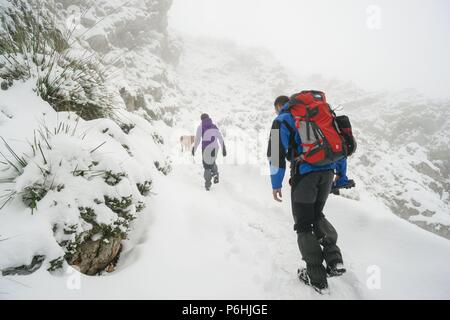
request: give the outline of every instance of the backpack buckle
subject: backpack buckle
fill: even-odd
[[[300,170],[300,165],[304,163],[304,161],[300,156],[293,159],[292,164],[292,176],[299,174]]]

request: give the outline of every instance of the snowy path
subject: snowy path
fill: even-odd
[[[301,262],[296,243],[296,236],[292,229],[292,220],[287,197],[281,207],[272,201],[267,177],[260,175],[258,168],[247,166],[221,166],[222,182],[209,193],[204,192],[200,166],[196,165],[175,166],[172,177],[159,179],[152,209],[154,220],[147,226],[143,220],[141,227],[147,229],[138,240],[140,244],[122,256],[122,261],[116,273],[100,278],[81,277],[81,290],[67,290],[67,276],[51,277],[44,269],[29,277],[0,278],[6,298],[41,298],[160,299],[322,299],[409,298],[449,298],[450,276],[448,272],[450,261],[450,242],[427,232],[398,218],[384,209],[369,201],[357,202],[341,198],[331,198],[326,211],[340,233],[340,243],[350,272],[345,277],[330,280],[331,296],[320,297],[314,292],[298,283],[295,272]],[[366,285],[368,267],[377,265],[381,272],[381,290],[369,290]]]

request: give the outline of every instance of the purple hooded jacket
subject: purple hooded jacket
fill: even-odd
[[[197,150],[198,146],[202,143],[202,151],[203,151],[212,144],[214,149],[219,149],[219,142],[223,150],[224,148],[224,140],[222,135],[220,131],[217,127],[213,122],[211,118],[208,118],[203,120],[201,124],[198,128],[195,140],[194,150]]]

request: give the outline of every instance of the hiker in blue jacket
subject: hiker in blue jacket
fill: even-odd
[[[343,266],[343,260],[341,252],[337,244],[338,235],[334,227],[325,217],[323,210],[336,177],[346,180],[346,159],[329,165],[321,166],[314,166],[307,163],[298,163],[295,158],[295,154],[302,154],[302,146],[294,118],[289,110],[289,97],[281,96],[275,100],[275,107],[278,115],[273,123],[268,150],[268,156],[270,163],[273,196],[276,201],[282,202],[282,193],[283,181],[287,170],[286,159],[291,163],[290,169],[291,203],[295,224],[294,228],[298,235],[298,243],[301,254],[307,265],[307,275],[312,286],[317,290],[326,290],[328,286],[327,276],[339,276],[346,272]],[[325,259],[327,267],[322,266]]]

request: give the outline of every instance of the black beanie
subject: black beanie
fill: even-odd
[[[202,114],[201,117],[202,122],[203,121],[210,118],[208,114]]]

